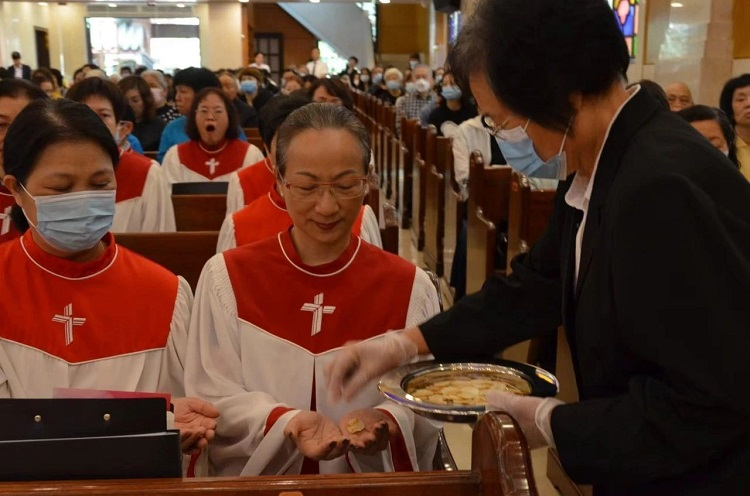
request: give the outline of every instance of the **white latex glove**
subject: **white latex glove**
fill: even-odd
[[[343,397],[347,401],[351,400],[372,379],[380,376],[387,371],[409,362],[417,355],[418,347],[401,332],[389,332],[378,339],[347,344],[328,365],[325,370],[327,378],[327,386],[331,401],[335,403]]]
[[[526,439],[529,449],[533,449],[545,446],[555,446],[551,428],[551,415],[554,408],[564,403],[554,398],[540,398],[528,396],[523,396],[500,391],[491,391],[487,394],[488,410],[507,412],[518,424]]]

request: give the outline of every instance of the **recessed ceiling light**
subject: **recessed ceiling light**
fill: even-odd
[[[390,0],[380,0],[380,3],[384,4],[388,4],[392,1]]]
[[[239,0],[241,4],[242,3],[247,3],[250,1],[248,0]]]
[[[42,6],[46,6],[49,4],[46,2],[38,2],[38,5]]]
[[[311,3],[320,3],[320,0],[310,0]]]
[[[116,8],[117,6],[118,5],[114,3],[110,3],[109,2],[108,7],[112,8]]]
[[[670,5],[675,8],[681,8],[685,6],[682,3],[678,2],[672,2]]]
[[[185,4],[179,3],[175,5],[179,8],[184,8],[185,6]]]

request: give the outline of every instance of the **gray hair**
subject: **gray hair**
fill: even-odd
[[[168,89],[168,85],[166,79],[163,74],[159,71],[153,70],[145,70],[141,75],[141,77],[151,76],[151,77],[155,78],[158,83],[165,91]]]
[[[276,165],[281,178],[285,175],[288,149],[295,137],[305,131],[311,129],[317,130],[332,129],[339,129],[349,132],[355,139],[359,145],[361,153],[361,164],[366,174],[369,166],[371,152],[369,134],[359,118],[351,111],[342,106],[328,103],[311,103],[294,111],[285,119],[278,131],[276,151]],[[325,143],[321,143],[321,149],[325,149]]]

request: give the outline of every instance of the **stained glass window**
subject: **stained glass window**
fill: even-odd
[[[638,22],[639,0],[610,0],[613,10],[614,15],[626,41],[631,57],[635,57],[636,53],[639,30]]]

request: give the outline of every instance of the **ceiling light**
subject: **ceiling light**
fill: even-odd
[[[320,0],[310,0],[311,3],[320,3]]]
[[[682,3],[678,2],[672,2],[670,5],[675,8],[681,8],[685,6]]]
[[[176,7],[180,8],[184,8],[185,6],[185,4],[179,3],[175,5],[177,6]]]
[[[241,4],[242,3],[247,3],[250,1],[248,0],[239,0]]]
[[[389,4],[391,0],[380,0],[380,3],[385,4]]]
[[[109,2],[108,7],[112,8],[116,8],[117,6],[118,5],[114,3],[110,3]]]
[[[38,2],[38,5],[42,6],[46,6],[49,4],[46,2]]]

